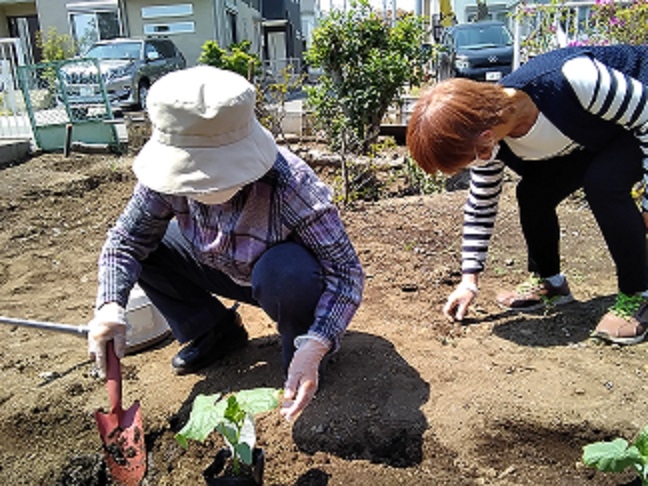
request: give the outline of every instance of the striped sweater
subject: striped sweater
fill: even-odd
[[[628,130],[633,133],[644,154],[644,181],[648,182],[648,46],[619,46],[560,49],[531,60],[500,82],[503,86],[523,90],[531,97],[541,113],[565,135],[579,145],[593,151],[602,147],[622,130]],[[468,199],[464,207],[464,217],[462,251],[462,273],[477,273],[483,270],[496,216],[505,166],[524,161],[508,150],[504,150],[501,159],[484,166],[472,168]],[[642,205],[648,211],[648,194],[644,194]]]

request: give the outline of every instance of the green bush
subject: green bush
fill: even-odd
[[[367,153],[378,137],[382,120],[390,104],[398,100],[408,86],[418,85],[423,81],[424,67],[428,57],[421,47],[424,43],[425,35],[422,19],[410,14],[399,18],[393,26],[371,8],[367,0],[350,1],[351,9],[345,12],[334,10],[314,29],[312,46],[307,53],[307,59],[311,67],[320,67],[323,72],[317,85],[308,90],[308,104],[313,108],[318,127],[326,133],[334,149],[356,153]]]
[[[243,76],[252,81],[255,74],[257,74],[261,64],[260,59],[255,55],[248,52],[251,46],[250,41],[243,41],[239,43],[232,44],[228,50],[220,47],[217,41],[213,40],[208,40],[203,44],[201,53],[198,59],[198,63],[208,65],[222,69],[233,71]]]
[[[74,57],[77,51],[77,47],[73,38],[67,34],[61,33],[54,27],[49,27],[46,34],[41,31],[37,32],[36,39],[38,47],[42,49],[42,57],[43,61],[47,62],[65,60]]]
[[[603,40],[608,40],[614,43],[624,43],[640,45],[648,43],[648,0],[636,0],[629,4],[617,2],[613,0],[599,0],[593,7],[592,19],[594,22],[594,29],[603,36]]]
[[[558,47],[556,37],[556,23],[560,24],[569,39],[569,45],[605,45],[623,43],[640,45],[648,43],[648,0],[621,1],[609,0],[597,0],[589,11],[589,15],[583,18],[577,18],[574,3],[567,4],[565,0],[551,0],[545,4],[528,4],[524,1],[519,4],[514,15],[522,24],[531,27],[531,33],[522,40],[521,45],[528,55],[537,55]]]

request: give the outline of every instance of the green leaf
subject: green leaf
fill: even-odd
[[[245,416],[245,411],[241,407],[235,395],[230,395],[227,401],[227,405],[224,416],[228,420],[234,424],[236,424],[237,428],[239,427]]]
[[[248,445],[251,449],[255,447],[256,441],[256,434],[254,422],[250,415],[246,415],[245,419],[242,425],[239,435],[239,443],[244,443]]]
[[[644,462],[648,465],[648,426],[647,424],[639,434],[633,445],[635,445],[641,454],[644,458]]]
[[[193,439],[203,442],[206,438],[216,427],[220,423],[224,420],[224,415],[227,404],[223,401],[219,401],[222,394],[218,393],[213,395],[197,395],[193,403],[189,420],[185,425],[175,436],[176,439],[182,447],[187,448],[187,439]]]
[[[239,443],[238,433],[238,429],[236,425],[228,421],[223,421],[216,426],[216,430],[221,433],[227,444],[230,449],[234,450],[234,446]]]
[[[247,443],[239,443],[234,449],[235,455],[239,457],[242,462],[248,465],[252,465],[252,450]]]
[[[608,472],[622,472],[628,467],[637,464],[642,464],[642,459],[638,449],[634,446],[628,447],[628,442],[624,439],[618,438],[610,442],[599,442],[587,445],[583,449],[583,462],[588,466],[594,467],[601,471]]]
[[[197,440],[203,442],[212,431],[216,430],[221,433],[232,450],[241,442],[246,442],[251,450],[254,446],[256,439],[253,415],[270,410],[278,407],[281,390],[270,388],[258,388],[250,390],[244,390],[229,396],[227,400],[221,399],[222,394],[207,395],[197,395],[193,403],[189,421],[176,435],[176,439],[182,447],[187,448],[188,439]]]
[[[253,416],[260,413],[275,409],[279,406],[279,398],[282,390],[271,388],[255,388],[257,389],[243,390],[236,393],[236,399],[241,409]]]

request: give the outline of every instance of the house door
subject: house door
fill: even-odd
[[[37,15],[31,15],[27,16],[13,16],[7,17],[10,37],[19,38],[23,49],[26,64],[32,64],[40,62],[42,58],[42,51],[37,42],[36,35],[40,28]]]
[[[267,32],[267,38],[268,58],[271,70],[276,77],[287,65],[286,42],[286,33],[282,31],[276,31],[274,32]]]

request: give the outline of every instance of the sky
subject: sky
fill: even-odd
[[[327,12],[331,7],[340,9],[344,7],[344,0],[319,0],[320,9]],[[414,11],[415,9],[416,0],[395,0],[397,9],[401,9],[407,11]],[[383,0],[371,0],[370,2],[375,9],[382,10],[384,4]],[[385,0],[388,9],[391,7],[393,0]]]

